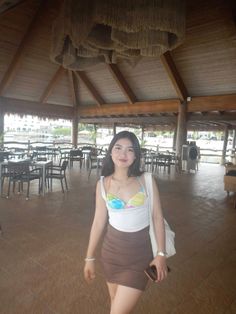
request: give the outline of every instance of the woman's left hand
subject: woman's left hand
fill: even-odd
[[[157,280],[154,282],[159,282],[163,280],[167,277],[168,273],[168,271],[166,261],[166,257],[164,256],[156,256],[153,260],[150,265],[155,265],[157,272]]]

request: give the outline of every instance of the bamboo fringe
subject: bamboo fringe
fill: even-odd
[[[184,41],[185,35],[185,4],[183,0],[88,0],[84,1],[80,0],[64,0],[59,13],[58,17],[54,22],[52,32],[52,44],[50,56],[52,60],[68,68],[75,70],[81,70],[100,62],[115,63],[122,59],[130,61],[131,64],[136,64],[141,57],[158,57],[168,50],[174,49]]]

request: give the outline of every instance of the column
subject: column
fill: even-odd
[[[173,151],[176,151],[176,146],[177,132],[177,123],[175,127],[173,134],[174,132],[173,136],[173,140],[172,147]]]
[[[141,140],[143,143],[144,137],[144,126],[142,126],[141,129]]]
[[[224,137],[224,139],[222,153],[221,164],[223,165],[226,161],[227,146],[228,140],[229,129],[227,125],[225,128]]]
[[[74,113],[72,121],[72,143],[75,148],[77,148],[78,140],[78,125],[79,121],[78,112],[77,106],[74,110]]]
[[[0,108],[0,147],[3,146],[4,138],[4,113]]]
[[[233,164],[236,164],[236,153],[235,149],[236,143],[236,129],[233,130],[233,134],[232,149],[232,160]]]
[[[236,129],[233,130],[233,135],[232,148],[234,151],[236,144]]]
[[[96,146],[97,142],[97,126],[98,125],[94,124],[94,143]]]
[[[113,134],[115,137],[116,133],[116,123],[114,123],[113,126]]]
[[[178,119],[177,126],[176,145],[176,156],[181,157],[182,151],[182,145],[186,144],[187,136],[187,102],[181,102],[179,106]]]

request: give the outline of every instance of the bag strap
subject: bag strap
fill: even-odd
[[[152,177],[152,173],[146,172],[144,176],[145,180],[147,194],[149,199],[149,207],[148,205],[149,209],[150,218],[151,220],[153,209],[153,186]]]
[[[101,193],[102,196],[105,201],[106,201],[106,194],[104,186],[104,176],[101,176],[100,179]]]

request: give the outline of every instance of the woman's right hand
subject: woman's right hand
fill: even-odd
[[[85,280],[89,283],[95,278],[95,262],[93,261],[87,261],[86,263],[85,261],[84,272],[84,276]]]

